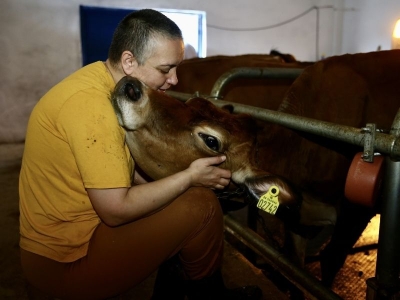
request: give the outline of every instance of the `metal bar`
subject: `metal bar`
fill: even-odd
[[[313,119],[289,114],[285,113],[241,104],[233,103],[221,100],[208,100],[221,107],[228,104],[233,105],[235,113],[247,113],[258,119],[278,124],[286,127],[319,135],[325,137],[363,147],[364,145],[364,134],[361,128],[357,128]],[[377,132],[375,134],[375,151],[389,155],[392,159],[396,161],[400,160],[400,141],[398,137],[394,135]]]
[[[399,287],[400,247],[400,241],[399,236],[400,230],[400,162],[395,162],[386,157],[385,165],[386,169],[384,184],[382,207],[379,232],[378,250],[376,268],[376,276],[379,287],[388,288]]]
[[[252,230],[242,225],[234,219],[231,215],[227,214],[224,218],[225,229],[240,240],[246,245],[259,254],[265,259],[274,267],[280,271],[283,275],[301,290],[309,297],[312,299],[325,300],[341,299],[337,294],[323,286],[316,278],[304,270],[293,264],[286,256],[267,244],[265,240]]]
[[[249,114],[260,120],[275,123],[293,129],[308,132],[332,139],[349,143],[363,148],[365,136],[364,128],[357,128],[318,120],[271,110],[251,106],[222,100],[217,100],[207,99],[212,103],[220,107],[227,105],[233,105],[235,113],[244,113]],[[399,136],[377,132],[375,134],[374,147],[375,151],[383,154],[387,154],[393,161],[400,161],[400,141]],[[181,101],[185,101],[194,96],[186,93],[172,92],[167,93]],[[200,97],[209,98],[207,95],[199,95]]]
[[[345,142],[362,147],[364,146],[365,133],[363,128],[357,128],[318,120],[271,110],[251,106],[222,100],[217,100],[207,99],[218,107],[222,107],[226,105],[233,105],[235,113],[244,113],[249,114],[260,120],[275,123],[293,129],[311,133],[336,140]],[[399,137],[392,134],[388,134],[377,132],[375,134],[374,147],[375,151],[380,153],[389,155],[392,160],[396,161],[400,161],[400,141]],[[194,96],[186,93],[172,92],[167,93],[181,101],[185,101]],[[199,97],[208,98],[211,96],[203,95]]]
[[[400,162],[395,162],[386,157],[385,166],[385,177],[383,188],[383,199],[380,223],[378,249],[376,269],[376,276],[378,287],[385,289],[394,289],[398,291],[400,286],[399,276],[400,268],[400,239],[398,238],[400,230]],[[392,127],[391,134],[399,136],[400,131],[400,112],[398,112]]]
[[[215,83],[212,89],[210,97],[216,99],[222,99],[222,94],[227,84],[235,79],[240,78],[259,78],[282,79],[295,79],[302,73],[303,69],[291,68],[235,68],[220,76]]]

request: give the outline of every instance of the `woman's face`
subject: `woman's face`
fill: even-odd
[[[163,37],[158,37],[154,42],[153,50],[151,54],[145,62],[144,65],[138,66],[131,75],[137,78],[153,89],[163,91],[178,83],[177,72],[177,67],[182,61],[184,57],[184,44],[182,39],[170,39]]]

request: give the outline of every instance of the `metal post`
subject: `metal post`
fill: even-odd
[[[376,268],[376,277],[367,281],[367,299],[390,299],[390,296],[400,290],[400,283],[399,279],[400,269],[400,162],[395,162],[387,157],[385,161],[385,173],[383,185],[383,201],[381,209],[381,213],[377,259]],[[391,133],[392,135],[399,136],[400,130],[400,112],[399,110],[393,123]]]

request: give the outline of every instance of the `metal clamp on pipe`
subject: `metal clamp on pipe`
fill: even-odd
[[[361,132],[365,133],[364,134],[364,149],[362,157],[363,158],[365,162],[373,162],[374,156],[374,148],[375,138],[376,128],[376,124],[370,123],[369,122],[366,126],[361,129]]]

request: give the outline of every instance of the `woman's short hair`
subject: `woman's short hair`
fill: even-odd
[[[110,47],[108,57],[110,62],[113,66],[117,66],[120,60],[122,53],[127,50],[131,52],[139,64],[139,65],[143,65],[148,57],[151,55],[154,39],[161,36],[171,39],[179,39],[183,40],[182,33],[178,26],[170,19],[160,12],[150,9],[142,9],[144,10],[135,11],[127,15],[118,25],[114,33]]]

